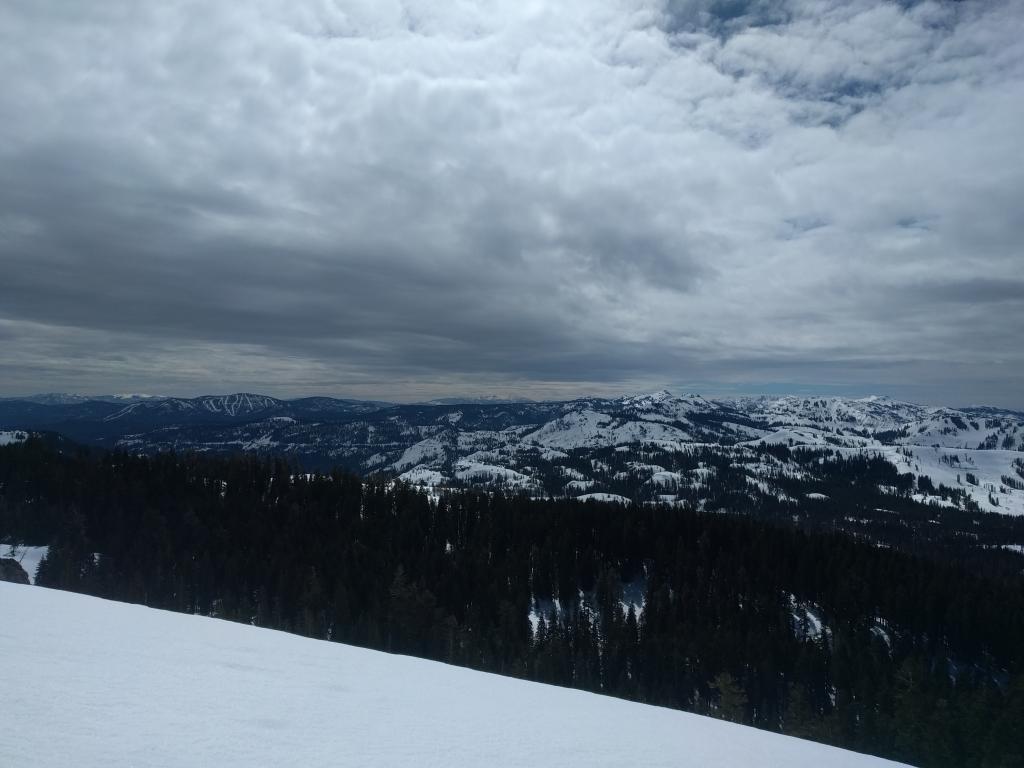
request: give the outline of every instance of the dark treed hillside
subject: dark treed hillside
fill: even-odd
[[[654,507],[539,500],[497,492],[459,491],[432,500],[420,491],[341,474],[305,475],[281,460],[80,454],[33,440],[0,448],[0,538],[52,546],[39,570],[37,583],[180,611],[206,614],[709,714],[926,766],[1024,766],[1024,578],[970,573],[957,565],[880,548],[843,536],[751,519]]]

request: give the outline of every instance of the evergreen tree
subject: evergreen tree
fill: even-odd
[[[716,697],[713,710],[717,716],[723,719],[739,723],[746,722],[747,718],[748,699],[743,689],[735,678],[729,672],[722,672],[715,676],[710,686]]]

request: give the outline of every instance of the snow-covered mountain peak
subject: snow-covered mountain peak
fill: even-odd
[[[738,398],[732,401],[736,408],[751,416],[762,418],[772,424],[784,424],[795,426],[845,427],[872,430],[883,430],[894,429],[912,420],[921,418],[929,414],[929,408],[876,395],[862,398],[846,398],[838,396],[818,397],[787,395],[776,397],[765,396]]]
[[[653,392],[637,394],[620,398],[620,401],[625,405],[637,406],[650,405],[657,405],[671,400],[675,397],[667,388]]]
[[[642,415],[646,413],[655,414],[674,420],[686,420],[687,415],[691,413],[705,413],[711,410],[720,409],[721,405],[698,394],[688,394],[676,395],[666,389],[655,392],[622,397],[612,402],[619,408],[635,412]]]

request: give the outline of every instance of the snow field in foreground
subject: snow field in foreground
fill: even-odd
[[[7,738],[0,740],[0,765],[74,766],[457,766],[559,766],[671,766],[675,768],[868,768],[895,763],[690,714],[393,655],[207,618],[173,613],[36,587],[0,583],[0,678],[5,682],[4,723]]]

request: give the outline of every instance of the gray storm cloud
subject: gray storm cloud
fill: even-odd
[[[890,392],[911,398],[1024,406],[1023,169],[1019,145],[1024,103],[1024,14],[1017,2],[882,2],[878,0],[720,0],[516,2],[115,2],[76,4],[40,1],[0,7],[0,270],[0,392],[146,390],[186,393],[244,388],[283,394],[318,393],[403,398],[471,391],[551,396],[665,385],[727,390],[759,387]]]

